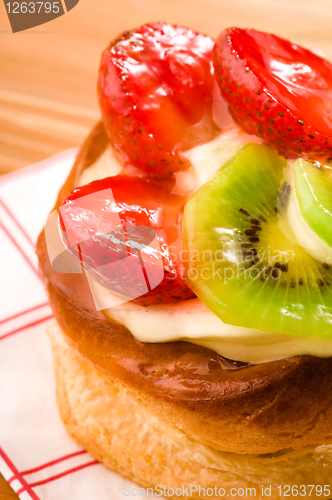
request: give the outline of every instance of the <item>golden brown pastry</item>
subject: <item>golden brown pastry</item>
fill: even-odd
[[[45,235],[42,231],[36,244],[40,270],[56,322],[49,332],[54,356],[58,402],[62,419],[70,434],[98,460],[127,478],[172,498],[227,498],[297,496],[308,498],[332,498],[329,484],[332,476],[332,357],[319,358],[309,355],[300,355],[256,364],[226,359],[216,352],[189,341],[158,342],[158,331],[152,342],[140,342],[124,324],[97,310],[86,274],[62,273],[53,269],[48,254]],[[59,194],[55,208],[58,209],[69,193],[81,184],[87,169],[95,165],[110,146],[122,163],[124,174],[180,187],[192,165],[181,149],[188,149],[200,143],[210,142],[223,133],[224,122],[216,120],[215,80],[212,59],[213,50],[218,84],[231,109],[232,116],[249,132],[258,135],[252,142],[270,142],[283,156],[328,153],[327,127],[321,135],[318,129],[321,124],[313,110],[307,120],[295,113],[304,109],[300,96],[297,102],[299,109],[285,110],[284,96],[288,87],[282,91],[271,68],[260,68],[268,83],[262,81],[257,68],[272,57],[281,57],[278,50],[294,57],[294,51],[319,72],[319,64],[332,74],[332,67],[308,51],[276,37],[251,30],[227,29],[215,45],[211,38],[189,29],[164,23],[153,23],[123,34],[110,45],[103,54],[100,68],[98,89],[103,121],[96,125],[83,145],[71,172]],[[255,257],[260,239],[261,221],[251,216],[251,228],[245,233],[249,239],[241,248],[250,248]],[[271,279],[278,273],[288,272],[288,265],[279,263],[278,269],[268,266]],[[301,141],[301,150],[295,148],[299,129],[307,134]],[[321,291],[331,284],[320,279],[314,285]],[[236,133],[241,134],[240,127],[227,114]],[[237,213],[250,217],[246,209],[237,207]],[[297,83],[306,86],[306,77],[301,74]],[[272,99],[268,84],[278,90]],[[254,45],[240,43],[249,39],[256,40]],[[324,261],[320,268],[327,272],[329,265]],[[294,72],[303,70],[302,65],[290,68]],[[283,197],[290,197],[286,182]],[[291,333],[270,329],[280,335]],[[219,106],[218,113],[225,114],[225,109]],[[276,53],[271,56],[270,41]],[[273,140],[275,129],[279,140]],[[272,210],[275,217],[279,206]]]
[[[37,250],[41,273],[58,326],[53,329],[51,335],[54,352],[59,404],[62,417],[70,433],[98,459],[127,477],[149,486],[166,483],[170,485],[197,484],[207,487],[213,483],[239,487],[248,487],[264,483],[277,485],[307,483],[310,476],[310,484],[328,484],[329,469],[315,463],[315,448],[332,443],[332,358],[321,359],[309,356],[300,356],[234,370],[224,368],[222,359],[217,353],[187,342],[174,342],[159,344],[141,343],[122,325],[112,321],[96,310],[85,274],[60,274],[51,268],[43,231],[38,239]],[[99,122],[85,142],[70,174],[59,194],[57,206],[76,185],[83,170],[90,166],[104,150],[108,143],[103,126]],[[136,443],[136,437],[143,420],[148,427],[150,420],[155,424],[149,442]],[[179,446],[181,446],[174,471],[170,457]],[[116,435],[119,442],[115,449],[111,444]],[[121,425],[125,413],[127,424]],[[156,457],[160,457],[160,465],[156,465]],[[170,470],[165,469],[166,462]]]

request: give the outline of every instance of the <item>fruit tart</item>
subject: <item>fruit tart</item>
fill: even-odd
[[[332,65],[317,54],[281,38],[250,29],[228,28],[215,40],[186,27],[155,22],[121,34],[102,54],[98,79],[98,91],[102,121],[95,126],[82,148],[37,244],[40,268],[56,322],[49,332],[53,348],[60,414],[69,433],[103,464],[142,485],[170,497],[209,498],[255,496],[331,497],[329,482],[332,474],[332,147]]]

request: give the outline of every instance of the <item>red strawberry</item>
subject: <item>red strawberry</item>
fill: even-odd
[[[210,37],[184,27],[163,23],[153,23],[124,33],[110,44],[102,55],[99,72],[98,89],[100,106],[104,122],[110,141],[122,157],[125,164],[133,165],[146,172],[164,176],[187,167],[188,163],[181,159],[179,153],[185,142],[200,134],[199,122],[201,122],[201,134],[208,132],[211,136],[216,127],[211,118],[213,79],[212,51],[214,42]]]
[[[214,64],[217,81],[223,95],[228,102],[232,115],[248,132],[260,136],[267,142],[274,145],[283,154],[290,157],[300,155],[309,156],[325,154],[331,155],[332,145],[332,64],[306,49],[273,35],[249,29],[230,28],[220,33],[214,48]]]
[[[60,208],[60,219],[64,242],[73,255],[77,258],[99,283],[114,292],[118,293],[143,306],[164,303],[172,303],[194,297],[194,293],[189,289],[182,277],[178,265],[179,261],[178,257],[182,246],[181,234],[177,222],[178,211],[185,201],[181,196],[173,195],[158,183],[150,180],[121,175],[96,181],[73,190],[66,198]]]

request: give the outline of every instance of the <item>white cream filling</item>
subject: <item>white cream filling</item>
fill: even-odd
[[[87,184],[93,181],[120,174],[122,170],[122,167],[114,155],[112,147],[109,145],[102,154],[93,165],[83,171],[80,177],[79,186]]]
[[[332,248],[315,233],[301,215],[301,211],[297,197],[294,182],[294,176],[293,161],[286,170],[287,174],[287,181],[291,188],[287,213],[287,219],[297,241],[311,256],[321,262],[331,264],[332,262]]]
[[[252,143],[257,143],[261,144],[262,140],[253,135],[246,134],[241,127],[237,125],[233,122],[215,139],[204,144],[195,147],[182,154],[189,160],[193,167],[195,183],[195,190],[213,178],[220,168],[240,150],[245,144]]]
[[[225,324],[198,299],[193,299],[175,304],[144,307],[128,302],[103,309],[109,303],[117,303],[116,299],[110,291],[89,279],[90,284],[97,307],[103,310],[104,314],[124,325],[139,341],[153,343],[185,340],[209,348],[223,356],[231,359],[258,364],[293,356],[307,354],[320,357],[332,357],[332,340],[310,337],[302,337],[273,333]],[[237,125],[232,124],[221,135],[212,141],[196,147],[185,153],[193,168],[178,177],[174,192],[197,190],[201,185],[210,180],[228,159],[247,143],[262,142],[258,138],[244,133]],[[82,173],[80,185],[99,179],[119,174],[122,170],[109,147],[101,157],[91,166]]]

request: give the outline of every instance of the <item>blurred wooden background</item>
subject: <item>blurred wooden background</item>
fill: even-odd
[[[0,175],[16,170],[73,146],[79,145],[99,116],[95,87],[100,55],[111,39],[124,30],[151,21],[162,20],[187,25],[216,37],[223,28],[231,26],[249,27],[272,32],[325,53],[326,57],[332,60],[332,0],[327,0],[81,0],[75,8],[65,15],[49,23],[24,32],[12,34],[3,2],[0,6]],[[4,481],[0,478],[0,500],[17,498]]]
[[[3,3],[0,4],[0,175],[15,170],[54,154],[66,148],[79,145],[99,115],[95,89],[97,71],[101,52],[112,38],[124,30],[149,21],[164,20],[189,26],[215,36],[224,28],[233,25],[270,31],[298,42],[321,49],[332,60],[332,0],[126,0],[81,0],[75,8],[65,15],[49,23],[24,32],[12,34]]]

